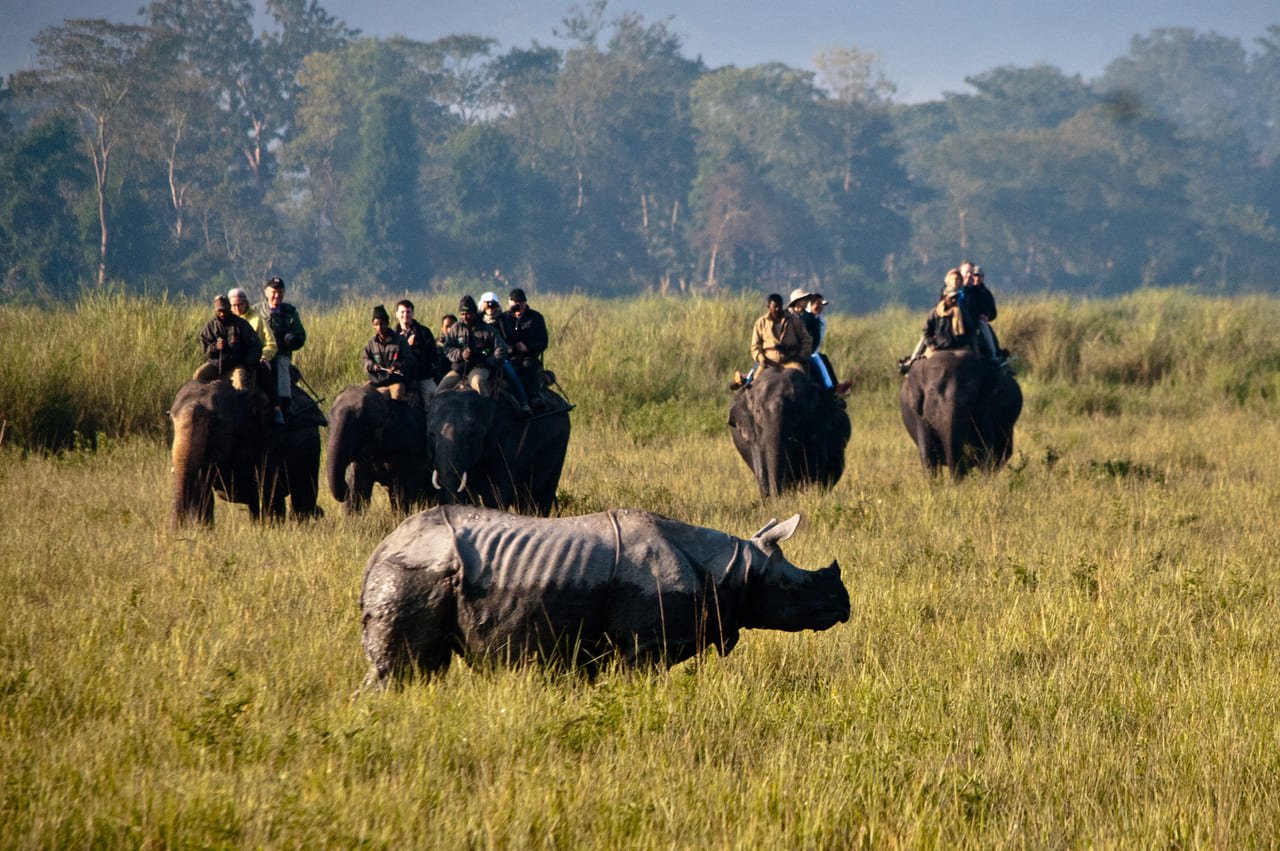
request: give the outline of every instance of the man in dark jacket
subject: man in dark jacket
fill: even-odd
[[[458,322],[451,327],[445,340],[444,351],[451,370],[442,381],[438,392],[451,389],[460,381],[466,379],[472,388],[483,395],[491,395],[489,379],[492,370],[496,365],[494,331],[481,318],[474,299],[469,295],[464,295],[459,303]]]
[[[416,361],[416,372],[412,380],[416,381],[418,390],[424,403],[434,394],[442,371],[439,354],[434,336],[429,329],[416,320],[414,303],[407,299],[401,299],[396,306],[397,325],[395,329],[405,340]]]
[[[213,301],[215,314],[206,324],[199,335],[206,362],[195,372],[194,379],[204,381],[223,379],[230,380],[237,389],[245,390],[252,387],[252,376],[263,350],[263,343],[247,321],[232,312],[229,299],[223,295],[217,295]]]
[[[960,289],[959,300],[962,307],[974,321],[976,326],[973,331],[979,353],[990,358],[999,358],[999,346],[990,322],[996,318],[997,312],[994,296],[984,283],[984,274],[982,268],[967,262],[960,267],[964,286]]]
[[[264,302],[256,308],[265,317],[277,343],[277,355],[272,359],[271,366],[276,378],[276,391],[281,409],[288,415],[291,404],[291,373],[292,353],[302,348],[306,340],[306,334],[296,307],[284,301],[285,284],[280,277],[273,277],[264,284]]]
[[[403,398],[407,382],[417,375],[416,361],[406,339],[391,327],[389,315],[381,303],[372,310],[372,323],[375,333],[366,346],[363,355],[364,368],[369,377],[368,383],[397,401]]]
[[[542,314],[529,306],[523,288],[515,288],[510,291],[508,299],[508,342],[511,348],[511,362],[528,398],[536,405],[541,398],[543,355],[548,346],[549,338],[545,320]]]

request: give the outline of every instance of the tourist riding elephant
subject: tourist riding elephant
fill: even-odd
[[[961,477],[974,468],[992,472],[1003,466],[1012,455],[1014,427],[1022,409],[1022,395],[1019,385],[1000,365],[967,349],[936,351],[912,364],[901,386],[900,405],[904,425],[916,444],[923,464],[930,473],[945,465],[954,477]]]
[[[430,465],[424,411],[406,402],[392,399],[369,385],[350,385],[338,394],[329,411],[330,426],[327,447],[326,476],[330,492],[348,513],[357,513],[367,508],[375,482],[386,487],[393,510],[404,513],[426,502],[433,492],[429,484]]]
[[[213,493],[232,503],[244,503],[255,520],[264,507],[269,518],[278,519],[285,516],[285,496],[289,495],[294,519],[312,518],[323,514],[317,503],[320,450],[319,426],[326,421],[312,398],[295,386],[291,416],[282,427],[272,424],[272,408],[264,393],[239,391],[225,381],[192,381],[180,387],[169,413],[173,424],[172,465],[173,482],[172,521],[175,527],[190,522],[213,523]]]
[[[518,511],[546,516],[552,512],[570,435],[569,404],[554,396],[554,408],[531,417],[521,413],[508,398],[489,398],[461,385],[434,395],[427,420],[433,467],[433,483],[438,489],[441,504],[473,503],[500,509],[515,507]]]
[[[787,490],[812,483],[832,487],[844,472],[844,451],[851,434],[851,423],[842,401],[799,369],[764,367],[753,381],[737,393],[732,403],[728,421],[735,446],[755,477],[763,497],[775,496]]]

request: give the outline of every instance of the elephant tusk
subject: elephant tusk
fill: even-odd
[[[432,479],[432,485],[436,490],[440,490],[440,486],[438,470],[433,470]]]
[[[468,473],[464,472],[461,477],[459,486],[457,490],[460,493],[466,490],[467,474]]]

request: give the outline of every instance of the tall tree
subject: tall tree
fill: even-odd
[[[22,293],[64,297],[73,294],[87,271],[76,206],[80,197],[91,184],[80,150],[79,135],[71,118],[55,116],[41,122],[10,142],[0,153],[0,184],[7,189],[0,201],[0,291],[10,298]]]
[[[427,259],[416,182],[419,166],[417,146],[408,104],[398,95],[384,91],[374,96],[366,107],[361,129],[358,158],[353,169],[345,203],[347,244],[359,278],[365,283],[395,284],[407,289],[424,286],[427,275]]]
[[[37,50],[37,69],[19,76],[20,85],[30,86],[38,95],[48,96],[63,110],[76,118],[85,150],[92,163],[98,210],[99,240],[97,283],[100,288],[106,284],[111,245],[112,223],[109,195],[113,157],[129,129],[129,112],[136,107],[142,65],[136,61],[149,36],[149,30],[142,26],[113,23],[105,20],[69,19],[62,24],[42,30],[34,39]]]

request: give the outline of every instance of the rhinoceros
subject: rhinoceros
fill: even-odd
[[[748,540],[644,511],[619,509],[571,518],[531,518],[489,509],[448,504],[409,517],[377,546],[367,562],[361,598],[364,652],[372,664],[364,687],[380,687],[414,669],[427,673],[445,671],[455,653],[471,661],[502,663],[541,661],[593,673],[612,659],[623,665],[672,665],[713,646],[725,655],[735,646],[741,629],[824,630],[850,617],[850,601],[836,562],[818,571],[802,570],[785,559],[777,545],[791,536],[802,520],[798,514],[781,523],[772,520]]]

